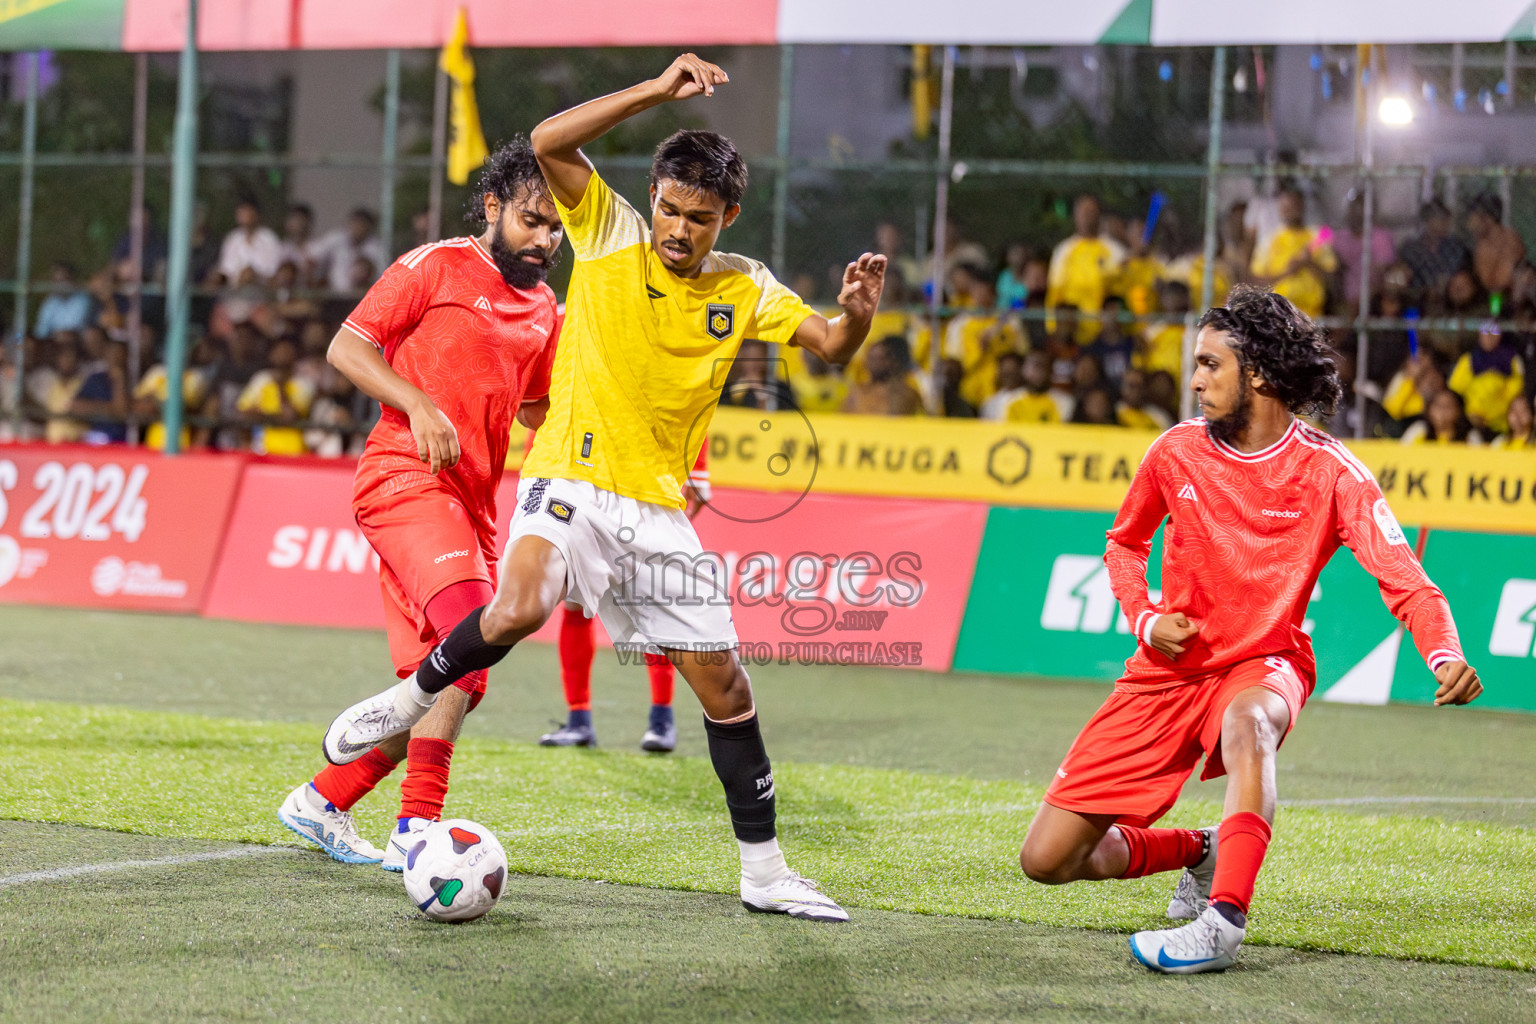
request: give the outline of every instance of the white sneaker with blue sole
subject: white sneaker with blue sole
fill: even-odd
[[[380,866],[386,871],[403,873],[409,861],[412,849],[422,841],[418,834],[434,823],[431,819],[418,817],[399,819],[396,830],[388,838]]]
[[[1136,959],[1152,971],[1171,974],[1191,974],[1224,970],[1235,963],[1237,951],[1246,934],[1245,928],[1232,923],[1212,905],[1190,923],[1176,928],[1138,932],[1129,938],[1130,948]]]
[[[306,782],[289,794],[277,811],[280,822],[302,838],[314,844],[338,862],[353,864],[378,864],[385,854],[359,835],[350,812],[341,811],[323,798],[310,782]]]

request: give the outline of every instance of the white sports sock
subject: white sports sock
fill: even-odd
[[[422,718],[435,702],[437,695],[428,693],[419,686],[416,674],[412,674],[395,688],[394,702],[396,716],[413,724]]]
[[[754,886],[763,887],[773,884],[790,873],[776,838],[763,842],[747,842],[738,840],[741,856],[743,877]]]

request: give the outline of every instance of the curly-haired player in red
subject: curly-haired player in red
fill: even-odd
[[[481,236],[450,239],[416,248],[391,265],[345,322],[332,343],[327,358],[364,392],[382,403],[382,414],[358,463],[354,492],[354,517],[378,555],[391,657],[399,677],[408,676],[460,619],[491,600],[496,569],[496,492],[503,472],[513,421],[537,428],[546,410],[559,324],[555,296],[544,280],[564,236],[561,222],[527,139],[517,139],[492,154],[480,176],[469,217],[487,224]],[[382,863],[386,870],[403,871],[404,851],[392,841],[381,851],[359,835],[349,810],[405,759],[399,832],[441,816],[459,722],[485,693],[486,671],[465,675],[414,728],[347,764],[333,764],[290,793],[278,811],[283,824],[343,863]]]
[[[1224,307],[1211,308],[1200,320],[1191,385],[1204,415],[1167,430],[1150,447],[1109,535],[1105,560],[1117,598],[1140,643],[1114,691],[1073,743],[1029,829],[1019,857],[1025,874],[1042,883],[1128,878],[1184,868],[1167,916],[1190,924],[1132,935],[1131,951],[1146,967],[1170,974],[1221,970],[1235,963],[1258,873],[1269,844],[1276,803],[1275,755],[1315,685],[1315,661],[1302,622],[1317,576],[1342,543],[1379,582],[1383,600],[1409,630],[1438,683],[1436,705],[1465,705],[1482,691],[1476,672],[1466,663],[1447,601],[1422,570],[1371,474],[1339,441],[1298,421],[1298,414],[1332,411],[1342,392],[1325,333],[1284,298],[1255,288],[1238,287]],[[1220,826],[1194,830],[1149,827],[1168,811],[1203,754],[1205,778],[1229,776]],[[1162,600],[1150,602],[1145,573],[1153,535],[1165,521]]]

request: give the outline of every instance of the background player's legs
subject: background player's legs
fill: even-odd
[[[675,683],[675,670],[669,658],[659,654],[649,653],[645,655],[652,700],[647,731],[642,737],[641,748],[646,751],[665,753],[676,749],[677,735],[672,706]]]
[[[1020,854],[1021,867],[1030,879],[1047,884],[1063,884],[1071,881],[1137,877],[1193,866],[1205,856],[1206,838],[1200,831],[1138,827],[1116,822],[1114,814],[1085,815],[1044,803],[1032,821]]]
[[[596,742],[590,702],[591,671],[595,650],[593,621],[588,618],[580,605],[568,602],[562,608],[558,647],[560,659],[562,685],[568,709],[567,722],[560,728],[541,737],[540,744],[547,746],[593,746]]]
[[[1229,778],[1219,838],[1217,864],[1211,892],[1212,905],[1226,904],[1245,916],[1270,838],[1276,803],[1275,763],[1277,750],[1291,724],[1291,710],[1285,699],[1273,689],[1257,685],[1239,692],[1222,712],[1221,753]]]

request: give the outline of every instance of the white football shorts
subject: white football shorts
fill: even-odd
[[[720,557],[706,552],[684,511],[619,495],[584,481],[527,477],[520,481],[507,544],[508,551],[523,536],[541,537],[558,548],[567,563],[567,601],[580,604],[589,618],[596,613],[614,644],[637,645],[654,654],[663,648],[702,651],[733,649],[738,645]]]

